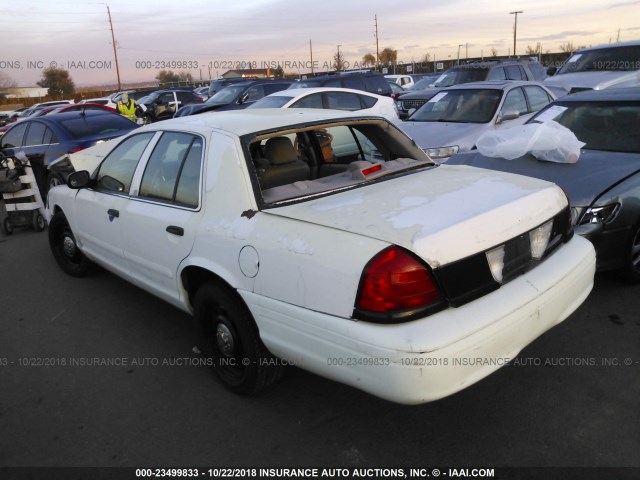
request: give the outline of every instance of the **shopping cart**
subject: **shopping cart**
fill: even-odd
[[[14,231],[14,227],[25,227],[30,226],[39,231],[45,230],[46,225],[44,205],[30,164],[25,155],[17,155],[13,157],[7,157],[0,152],[0,189],[6,213],[2,226],[5,233],[10,236]]]

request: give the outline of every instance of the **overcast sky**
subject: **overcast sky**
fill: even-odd
[[[559,51],[560,44],[589,45],[640,39],[640,1],[572,0],[496,0],[321,0],[239,0],[235,2],[215,0],[150,0],[97,2],[73,0],[0,0],[0,72],[10,77],[20,86],[33,86],[41,77],[42,68],[52,65],[66,68],[77,85],[103,85],[116,83],[116,70],[107,10],[110,6],[122,82],[152,80],[163,67],[178,71],[190,70],[194,78],[214,78],[251,60],[259,68],[283,64],[286,71],[305,72],[310,64],[310,40],[316,68],[327,69],[338,47],[351,67],[357,67],[365,53],[376,54],[375,19],[377,14],[379,49],[390,47],[398,51],[399,61],[421,61],[428,52],[432,59],[456,58],[460,44],[460,57],[489,56],[494,47],[500,56],[512,53],[514,16],[508,12],[523,11],[518,16],[516,53],[523,54],[526,48],[541,43],[543,51]]]

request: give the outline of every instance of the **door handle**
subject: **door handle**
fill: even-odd
[[[119,211],[114,209],[109,209],[107,212],[109,216],[117,218],[119,217]]]
[[[167,232],[178,236],[183,236],[184,234],[184,230],[182,227],[174,226],[168,226],[166,229]]]

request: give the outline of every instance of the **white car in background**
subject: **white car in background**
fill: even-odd
[[[330,109],[354,112],[360,115],[371,115],[383,117],[393,122],[398,121],[397,108],[394,101],[391,97],[382,96],[360,90],[341,88],[319,87],[315,88],[300,88],[283,90],[267,96],[257,101],[247,108],[253,109],[268,108],[297,108]]]
[[[49,193],[51,251],[62,269],[73,276],[86,275],[93,261],[194,316],[202,331],[201,350],[226,388],[243,395],[255,392],[279,379],[285,362],[392,401],[413,404],[438,399],[470,386],[512,360],[525,346],[571,314],[589,294],[593,284],[595,256],[591,242],[573,234],[568,200],[562,189],[551,183],[523,176],[468,167],[437,165],[394,125],[382,118],[316,110],[280,109],[247,109],[184,117],[147,125],[101,148],[99,156],[83,152],[83,170],[70,174],[68,185],[55,187]],[[330,139],[349,136],[357,155],[337,153]],[[378,148],[377,162],[366,161],[361,146],[364,139]]]
[[[456,153],[473,150],[479,137],[484,133],[496,129],[507,128],[523,124],[537,112],[555,99],[554,93],[538,82],[500,80],[467,83],[443,89],[434,95],[417,110],[410,114],[408,119],[399,123],[399,127],[433,158],[443,162]]]

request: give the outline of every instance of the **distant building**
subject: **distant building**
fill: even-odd
[[[8,88],[0,89],[0,94],[8,98],[30,98],[43,97],[47,96],[48,88],[38,87],[18,87],[14,88]]]

